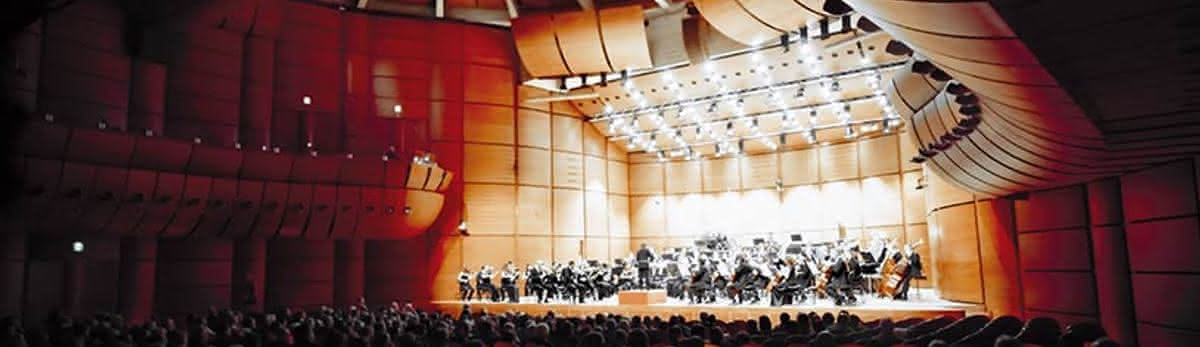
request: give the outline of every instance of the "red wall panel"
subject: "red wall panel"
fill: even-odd
[[[1131,270],[1139,271],[1200,272],[1200,257],[1195,256],[1200,249],[1200,228],[1196,217],[1181,218],[1134,223],[1128,225],[1127,230]]]
[[[105,232],[109,234],[128,234],[133,233],[139,221],[145,213],[145,208],[152,198],[157,181],[157,175],[154,171],[140,170],[130,170],[127,183],[126,193],[112,219],[105,228]]]
[[[157,178],[153,197],[146,202],[144,213],[134,233],[138,235],[149,236],[160,235],[176,212],[183,191],[185,176],[172,173],[160,173]]]
[[[1022,282],[1025,289],[1025,303],[1027,309],[1035,309],[1056,312],[1091,315],[1096,315],[1096,300],[1094,286],[1094,279],[1091,273],[1083,272],[1024,272]]]
[[[118,132],[87,129],[74,129],[67,149],[66,160],[114,166],[123,166],[128,165],[134,146],[133,138]]]
[[[332,185],[315,185],[313,188],[313,197],[309,219],[303,234],[305,238],[316,239],[326,239],[331,237],[330,233],[337,204],[337,187]]]
[[[167,67],[163,64],[142,59],[133,59],[131,69],[129,116],[127,130],[136,133],[143,133],[148,130],[156,134],[163,134],[166,108]]]
[[[131,321],[137,323],[146,321],[153,312],[157,251],[157,241],[149,238],[121,238],[121,244],[120,267],[118,299],[118,312]]]
[[[202,176],[190,175],[186,177],[183,193],[178,203],[176,213],[164,230],[163,237],[182,237],[190,235],[198,224],[204,212],[209,194],[212,188],[212,177]]]
[[[1133,274],[1133,282],[1135,305],[1138,321],[1151,323],[1164,326],[1196,330],[1200,330],[1200,318],[1195,313],[1200,311],[1200,303],[1194,295],[1184,293],[1200,293],[1200,275],[1156,274]]]
[[[1071,229],[1028,233],[1024,233],[1019,235],[1021,265],[1024,270],[1076,270],[1091,271],[1091,250],[1088,237],[1087,230],[1077,230]]]
[[[96,172],[94,186],[92,190],[86,210],[84,214],[77,223],[78,230],[87,233],[97,233],[103,230],[110,222],[119,207],[120,202],[124,199],[128,177],[128,170],[123,168],[99,167]]]
[[[188,239],[184,240],[160,240],[158,247],[158,259],[156,273],[155,307],[156,311],[170,314],[199,312],[211,307],[227,307],[231,304],[230,295],[233,255],[233,241],[224,239]]]
[[[97,166],[68,162],[63,165],[62,176],[58,186],[58,190],[55,194],[55,200],[46,218],[42,220],[40,227],[43,231],[60,232],[67,232],[73,228],[78,219],[82,217],[90,202],[91,191]]]
[[[358,303],[359,298],[363,297],[364,275],[364,240],[338,240],[335,244],[334,298],[334,305],[349,305]]]
[[[426,259],[429,252],[424,237],[406,240],[371,240],[366,242],[365,249],[365,268],[364,272],[366,280],[364,291],[367,302],[375,304],[381,304],[393,301],[413,300],[418,302],[429,299],[429,283],[422,260]]]
[[[131,167],[176,172],[180,172],[187,168],[193,149],[203,148],[198,146],[194,147],[188,143],[162,137],[137,137],[133,155],[130,163]]]
[[[1087,224],[1087,208],[1083,186],[1071,186],[1052,190],[1029,193],[1028,199],[1015,201],[1018,231],[1022,231],[1070,228],[1082,226]]]
[[[1196,194],[1193,165],[1191,161],[1180,161],[1123,176],[1120,178],[1123,206],[1126,220],[1132,222],[1152,218],[1183,215],[1196,213]]]
[[[342,185],[337,187],[337,200],[336,211],[330,236],[332,238],[347,238],[355,236],[357,226],[361,209],[361,187]]]
[[[61,126],[50,123],[40,122],[28,122],[20,133],[21,137],[18,141],[18,153],[37,158],[48,159],[61,159],[66,151],[67,145],[71,132],[71,128]]]
[[[333,301],[334,257],[334,242],[330,240],[320,240],[279,239],[268,242],[266,307],[300,307],[311,308],[322,305],[330,305]]]
[[[287,208],[289,185],[285,183],[275,182],[268,182],[264,184],[263,196],[261,206],[258,210],[258,214],[251,232],[254,236],[268,238],[276,236],[278,234],[282,220]]]
[[[294,238],[302,236],[307,224],[311,209],[313,194],[313,188],[311,184],[297,184],[293,183],[288,186],[288,192],[283,219],[280,225],[278,236],[283,237]]]

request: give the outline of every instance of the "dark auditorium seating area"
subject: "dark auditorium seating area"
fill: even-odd
[[[416,310],[412,305],[394,303],[372,308],[362,304],[335,309],[326,307],[311,312],[287,310],[270,313],[256,313],[226,309],[191,315],[181,320],[161,319],[133,325],[119,315],[99,314],[89,318],[73,318],[58,314],[49,315],[42,326],[23,327],[13,319],[4,320],[0,344],[13,347],[118,347],[147,346],[180,347],[203,346],[226,347],[313,347],[512,346],[596,347],[607,346],[658,347],[667,346],[776,347],[889,346],[988,346],[1117,347],[1096,324],[1082,323],[1061,327],[1055,319],[1040,317],[1023,322],[1012,316],[989,318],[977,315],[955,320],[949,318],[864,321],[844,311],[838,315],[797,312],[794,316],[784,313],[777,317],[760,316],[757,320],[722,321],[702,312],[699,320],[686,320],[681,316],[665,317],[604,315],[577,317],[556,317],[552,311],[542,316],[467,310],[456,314]]]

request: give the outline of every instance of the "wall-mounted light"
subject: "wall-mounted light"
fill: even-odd
[[[412,213],[412,208],[407,206],[405,206],[403,210],[404,215],[411,215]]]
[[[308,95],[304,95],[302,98],[302,104],[307,106],[312,104],[312,97]]]
[[[458,232],[462,235],[465,236],[470,236],[467,223],[464,218],[463,220],[460,220],[460,222],[457,227]]]
[[[85,250],[85,244],[81,241],[76,240],[78,241],[73,241],[71,244],[71,251],[74,253],[78,253],[76,254],[83,253]]]
[[[397,118],[401,116],[403,112],[403,108],[401,104],[395,104],[392,109],[394,114]]]

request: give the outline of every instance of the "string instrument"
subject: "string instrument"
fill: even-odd
[[[877,291],[881,296],[888,297],[894,296],[898,286],[904,275],[908,270],[910,264],[909,257],[902,255],[898,261],[894,261],[895,257],[889,256],[884,264],[881,268],[880,275],[883,277],[878,286]],[[911,249],[916,247],[923,243],[922,239],[908,245],[908,248]]]

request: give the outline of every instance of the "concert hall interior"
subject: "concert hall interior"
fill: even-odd
[[[1,5],[4,163],[0,213],[0,318],[0,345],[61,346],[34,334],[95,334],[81,345],[107,346],[84,322],[98,314],[136,331],[174,316],[182,328],[242,317],[277,311],[264,336],[318,324],[293,312],[355,319],[348,307],[397,318],[411,329],[378,346],[431,345],[541,345],[537,324],[484,334],[458,316],[466,304],[480,322],[592,322],[596,314],[661,317],[661,332],[646,320],[642,346],[690,345],[690,337],[709,345],[773,345],[760,315],[779,325],[779,313],[853,314],[859,325],[829,334],[842,345],[928,345],[933,339],[964,346],[1027,345],[1088,346],[1200,346],[1200,55],[1200,3],[1192,1],[772,0],[11,0]],[[724,326],[728,341],[664,333],[677,318],[697,327]],[[617,345],[613,331],[578,336],[579,346]],[[790,345],[833,346],[819,336],[837,319]],[[417,325],[439,320],[449,328],[441,337]],[[552,324],[554,346],[575,345]],[[121,331],[135,346],[156,345]]]

